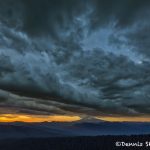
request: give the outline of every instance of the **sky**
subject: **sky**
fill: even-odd
[[[31,120],[35,122],[44,121],[74,121],[87,116],[92,116],[111,121],[145,121],[150,120],[150,62],[150,0],[8,0],[2,1],[0,1],[0,121],[25,121],[30,122]]]

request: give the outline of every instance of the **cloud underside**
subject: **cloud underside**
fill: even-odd
[[[92,1],[88,0],[84,1],[74,0],[20,0],[5,0],[5,2],[0,2],[0,114],[11,113],[20,113],[38,115],[75,115],[112,116],[150,116],[150,36],[149,21],[150,13],[149,8],[150,4],[148,0],[143,1],[139,0],[134,1],[126,0],[121,2],[118,0],[107,1],[96,0]]]

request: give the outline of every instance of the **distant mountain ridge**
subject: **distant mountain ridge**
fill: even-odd
[[[89,136],[110,135],[130,135],[137,134],[135,135],[146,134],[150,134],[150,123],[126,122],[109,122],[93,118],[82,118],[84,119],[78,121],[72,122],[51,122],[31,123],[20,122],[6,123],[0,123],[0,139],[7,138],[18,138],[39,137],[60,137],[79,136]]]

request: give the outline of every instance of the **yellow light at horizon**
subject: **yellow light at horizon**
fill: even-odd
[[[54,122],[52,121],[61,122],[71,122],[81,120],[81,117],[79,116],[75,116],[59,115],[48,116],[42,115],[34,115],[18,114],[1,114],[0,117],[0,122],[18,122],[16,121],[21,122]],[[96,119],[105,120],[103,121],[118,122],[150,122],[150,117],[109,117],[105,116],[107,117],[95,117]]]
[[[150,122],[150,117],[97,117],[95,118],[99,119],[112,122]]]
[[[50,122],[54,121],[61,122],[69,122],[76,121],[82,119],[78,116],[60,116],[62,115],[58,116],[59,115],[52,116],[48,116],[36,115],[32,115],[16,114],[4,114],[0,115],[0,122],[17,122],[15,121],[23,122],[46,122],[44,121]]]

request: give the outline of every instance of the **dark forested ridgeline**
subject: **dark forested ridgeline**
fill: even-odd
[[[107,136],[87,137],[67,137],[61,138],[63,137],[49,138],[34,138],[10,139],[0,140],[0,150],[113,150],[120,149],[118,150],[126,149],[130,150],[134,149],[137,150],[150,149],[149,140],[150,142],[150,136],[148,135],[133,135],[131,136]]]

